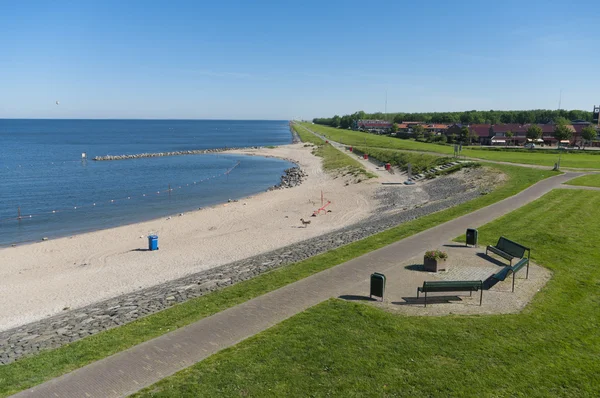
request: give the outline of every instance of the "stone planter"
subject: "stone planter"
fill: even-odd
[[[445,271],[447,269],[446,264],[446,259],[432,259],[424,258],[424,270],[430,272],[437,272],[443,270]]]

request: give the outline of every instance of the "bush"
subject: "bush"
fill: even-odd
[[[424,258],[430,260],[447,259],[448,257],[447,253],[439,250],[433,250],[431,251],[427,251],[424,256]]]

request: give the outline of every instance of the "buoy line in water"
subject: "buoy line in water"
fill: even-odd
[[[1,219],[0,222],[20,221],[27,220],[40,216],[44,216],[71,211],[75,211],[84,208],[94,208],[98,206],[117,204],[121,202],[133,200],[137,198],[150,197],[167,193],[167,194],[176,190],[196,185],[220,177],[229,175],[230,173],[240,165],[241,161],[239,161],[224,172],[189,183],[176,186],[154,192],[148,194],[146,193],[114,199],[107,201],[102,201],[94,202],[90,204],[73,206],[72,207],[56,209],[49,211],[33,213],[21,214],[19,216]]]

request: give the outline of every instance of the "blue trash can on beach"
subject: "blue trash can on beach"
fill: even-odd
[[[149,235],[148,238],[148,242],[149,248],[147,248],[151,251],[158,250],[158,236],[156,235]]]

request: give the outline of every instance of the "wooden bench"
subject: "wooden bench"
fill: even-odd
[[[465,291],[469,291],[471,297],[473,291],[481,290],[480,305],[482,304],[483,283],[480,279],[479,281],[427,281],[423,282],[423,286],[417,288],[417,300],[419,297],[419,293],[421,292],[425,293],[425,308],[427,304],[427,292],[448,292]]]
[[[527,251],[527,258],[531,257],[530,256],[530,249],[506,238],[501,236],[495,246],[488,245],[486,248],[486,256],[489,250],[490,251],[508,260],[509,260],[511,267],[513,258],[523,258],[526,251]]]
[[[512,292],[514,292],[515,280],[515,274],[520,270],[526,266],[526,279],[528,279],[529,263],[529,258],[523,258],[517,262],[514,266],[506,266],[501,270],[491,277],[499,281],[504,281],[511,272],[513,276],[512,288]]]

